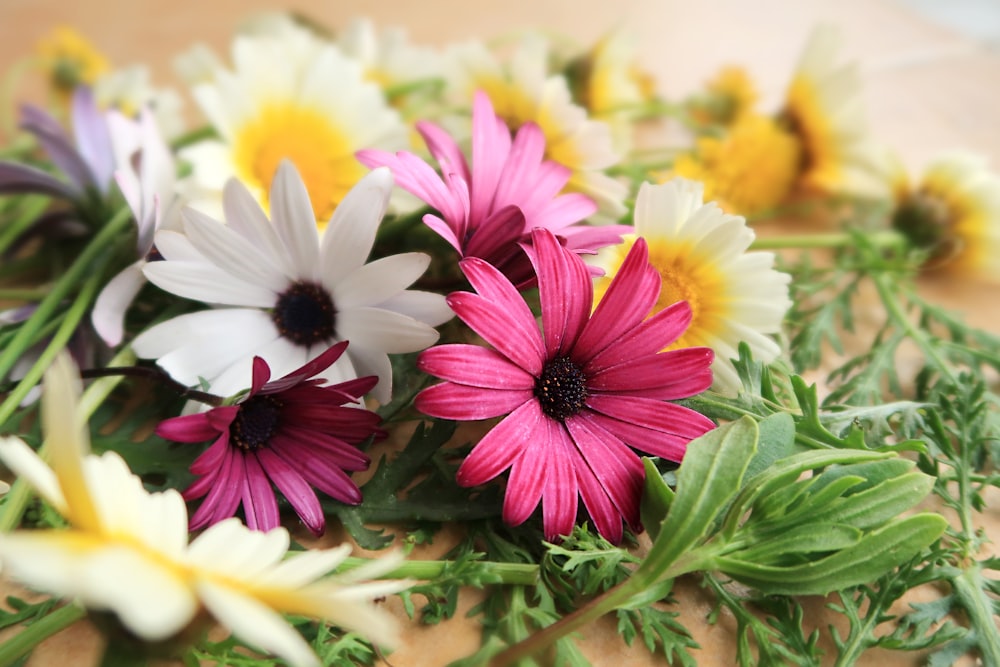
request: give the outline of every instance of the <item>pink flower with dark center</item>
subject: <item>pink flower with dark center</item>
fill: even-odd
[[[476,420],[507,416],[479,441],[458,470],[457,481],[466,487],[482,484],[510,468],[503,509],[504,521],[514,526],[527,520],[541,500],[545,539],[570,534],[576,519],[579,495],[600,534],[615,543],[622,540],[622,519],[637,530],[644,469],[636,450],[680,462],[688,442],[715,427],[711,419],[669,401],[695,395],[711,386],[712,349],[699,347],[662,351],[682,334],[692,318],[687,302],[679,302],[647,318],[656,303],[662,280],[649,263],[644,239],[638,239],[592,315],[592,281],[579,256],[561,246],[551,231],[533,230],[531,248],[525,247],[537,274],[541,312],[541,328],[510,280],[483,260],[471,257],[460,264],[476,293],[456,292],[447,301],[459,318],[494,348],[463,344],[441,345],[422,352],[417,363],[423,371],[447,381],[423,390],[416,398],[416,408],[431,416],[457,420]]]
[[[266,531],[279,526],[279,512],[272,483],[291,504],[302,521],[318,537],[324,530],[325,518],[313,487],[344,503],[359,504],[363,496],[347,472],[366,470],[371,459],[355,446],[372,436],[384,436],[375,413],[352,405],[375,386],[378,378],[370,376],[327,386],[324,379],[315,377],[338,359],[347,347],[347,341],[335,344],[320,356],[280,379],[269,382],[270,370],[264,359],[254,356],[252,386],[247,395],[234,405],[213,408],[207,412],[168,419],[160,423],[155,432],[161,437],[180,442],[202,442],[216,437],[215,442],[192,463],[191,471],[200,477],[182,494],[186,500],[206,497],[191,519],[190,530],[197,530],[233,516],[241,503],[248,528]]]
[[[503,119],[496,115],[487,95],[479,91],[474,98],[471,168],[455,140],[438,126],[425,121],[415,124],[440,167],[441,175],[415,154],[403,151],[395,153],[372,149],[359,151],[356,157],[368,167],[389,166],[398,185],[439,211],[441,215],[427,214],[422,220],[457,250],[461,257],[479,257],[496,267],[520,289],[534,285],[532,265],[520,247],[531,242],[531,229],[543,227],[558,235],[566,247],[577,253],[592,253],[605,246],[621,242],[621,236],[632,228],[620,225],[598,226],[577,224],[598,210],[591,198],[578,193],[559,194],[572,176],[569,168],[544,158],[546,146],[543,131],[532,122],[521,126],[513,138]]]

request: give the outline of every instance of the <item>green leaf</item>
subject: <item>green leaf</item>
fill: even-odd
[[[874,580],[891,569],[914,557],[940,537],[948,523],[941,515],[925,513],[892,522],[877,530],[868,533],[853,545],[824,558],[812,560],[792,566],[767,565],[748,561],[734,555],[721,556],[715,559],[715,566],[724,573],[767,594],[802,595],[824,595],[836,590],[858,585]]]
[[[745,417],[737,421],[719,427],[694,440],[689,444],[685,458],[677,473],[677,490],[667,516],[649,553],[639,569],[644,575],[657,578],[682,554],[686,552],[711,531],[716,519],[737,493],[749,464],[757,449],[758,428],[753,418]]]
[[[764,540],[739,552],[741,559],[752,562],[766,562],[783,561],[796,554],[811,554],[821,552],[832,552],[853,546],[861,540],[863,533],[860,529],[849,525],[831,523],[811,522],[783,532],[773,539]]]
[[[779,460],[790,456],[793,452],[796,432],[794,418],[788,412],[779,412],[766,417],[758,423],[759,434],[757,452],[750,462],[744,478],[749,479],[766,470]]]
[[[643,494],[640,507],[640,520],[652,539],[656,539],[660,531],[660,527],[668,512],[675,496],[673,491],[666,482],[651,459],[647,457],[642,458],[645,471],[645,476]]]

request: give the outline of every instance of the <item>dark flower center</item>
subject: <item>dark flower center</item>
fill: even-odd
[[[249,451],[254,451],[269,444],[272,437],[278,429],[281,411],[283,405],[281,401],[269,395],[258,395],[252,397],[240,405],[236,417],[230,426],[230,442],[242,449]]]
[[[282,336],[298,345],[307,346],[330,339],[334,336],[336,312],[331,295],[322,287],[312,283],[296,283],[280,295],[272,313],[272,319]]]
[[[944,200],[929,193],[917,192],[907,197],[898,207],[893,216],[892,223],[893,227],[905,235],[917,247],[930,250],[935,254],[941,250],[940,246],[949,240],[952,213]]]
[[[534,391],[544,413],[557,420],[563,420],[578,413],[584,408],[588,393],[585,374],[574,362],[565,357],[558,357],[546,363],[540,376],[536,379]]]

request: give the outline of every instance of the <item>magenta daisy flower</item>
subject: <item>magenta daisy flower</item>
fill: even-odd
[[[155,432],[162,437],[179,442],[201,442],[215,437],[215,442],[192,463],[191,471],[200,477],[182,494],[186,500],[206,497],[191,519],[191,530],[197,530],[233,516],[241,503],[248,527],[266,532],[279,525],[279,513],[272,483],[287,499],[310,531],[318,536],[324,531],[325,519],[313,487],[342,502],[357,505],[363,496],[347,472],[367,469],[371,459],[354,446],[373,435],[385,435],[377,426],[379,418],[375,413],[352,405],[375,386],[377,377],[369,376],[328,386],[325,379],[314,377],[336,362],[349,343],[337,343],[315,359],[282,378],[269,382],[270,370],[263,358],[254,357],[252,388],[237,404],[161,421]]]
[[[488,96],[478,91],[474,100],[472,124],[472,168],[467,162],[457,143],[441,128],[429,122],[419,122],[415,125],[440,167],[441,175],[415,154],[403,151],[395,153],[372,149],[358,152],[357,158],[368,167],[389,166],[398,185],[439,211],[441,215],[427,214],[422,220],[457,250],[461,257],[478,257],[492,264],[521,289],[534,284],[532,265],[520,247],[530,243],[532,228],[545,228],[558,235],[566,246],[577,253],[592,253],[605,246],[621,242],[621,235],[631,229],[621,225],[597,226],[577,224],[597,210],[597,206],[590,198],[578,193],[560,194],[571,175],[571,169],[545,158],[546,141],[542,130],[532,122],[520,127],[513,139],[504,121],[495,113]]]
[[[572,532],[580,496],[599,533],[614,543],[622,540],[622,519],[637,530],[644,469],[636,450],[680,462],[689,441],[715,427],[711,419],[669,401],[700,393],[711,385],[712,349],[699,347],[662,351],[683,333],[692,316],[686,301],[677,303],[647,318],[657,301],[662,280],[648,261],[645,241],[638,239],[596,309],[591,315],[592,281],[581,258],[561,246],[551,231],[535,229],[528,254],[537,274],[541,309],[541,331],[525,300],[499,271],[480,259],[470,258],[460,263],[464,274],[478,293],[454,292],[447,301],[458,317],[494,348],[463,344],[444,345],[422,351],[417,364],[426,372],[447,381],[421,391],[415,406],[427,415],[456,420],[476,420],[507,416],[478,442],[457,472],[460,485],[479,486],[510,468],[502,518],[513,526],[527,520],[541,500],[546,540]]]

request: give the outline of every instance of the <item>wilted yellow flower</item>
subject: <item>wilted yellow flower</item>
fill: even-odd
[[[744,115],[722,136],[705,136],[698,139],[694,152],[682,154],[675,162],[673,174],[704,182],[706,200],[717,202],[727,212],[748,216],[754,216],[773,209],[785,201],[792,190],[798,175],[801,152],[797,139],[772,119],[761,114]]]

